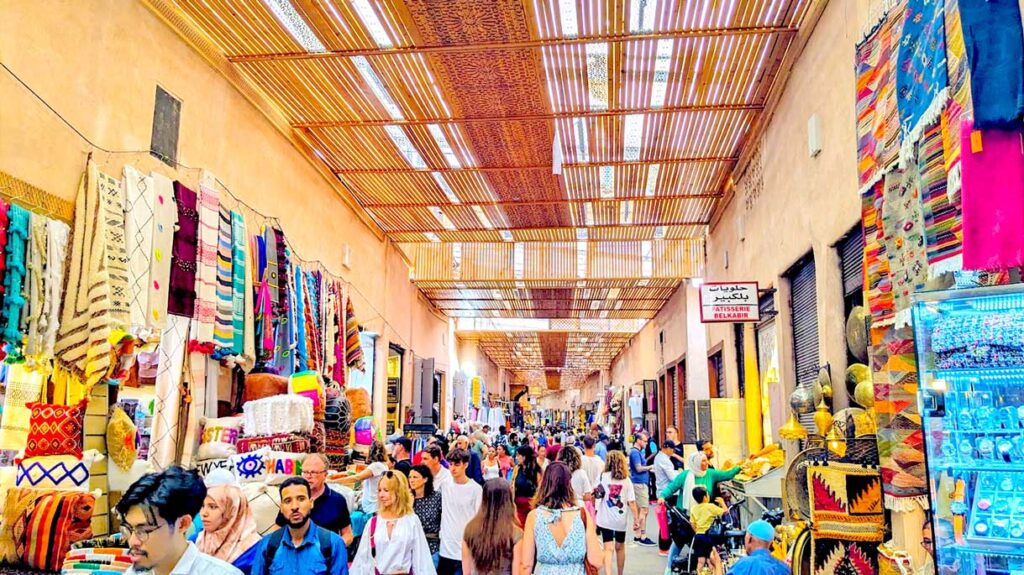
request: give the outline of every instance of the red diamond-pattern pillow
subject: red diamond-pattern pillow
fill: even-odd
[[[29,431],[24,458],[52,455],[72,455],[81,459],[83,450],[83,430],[86,400],[77,405],[69,406],[32,402],[25,405],[31,410]]]

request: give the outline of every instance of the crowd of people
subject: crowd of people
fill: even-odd
[[[212,472],[203,480],[193,471],[175,467],[142,478],[128,489],[117,505],[122,534],[134,563],[131,573],[245,575],[588,575],[625,575],[628,535],[636,546],[659,546],[669,575],[680,549],[669,537],[666,510],[673,506],[686,514],[694,531],[689,568],[726,574],[711,527],[727,511],[718,484],[737,475],[739,467],[719,470],[710,465],[714,447],[708,442],[684,459],[677,430],[670,428],[660,449],[642,431],[634,436],[628,450],[596,426],[577,436],[564,430],[531,430],[521,433],[484,429],[451,437],[434,436],[415,454],[410,439],[398,436],[387,443],[373,442],[363,470],[339,480],[343,485],[361,485],[359,508],[370,517],[356,538],[346,497],[328,484],[328,458],[317,453],[305,456],[301,477],[290,477],[279,486],[280,506],[276,529],[261,537],[243,491],[228,473]],[[728,567],[728,575],[789,574],[788,567],[768,554],[775,528],[759,520],[746,528],[746,556]],[[659,517],[658,542],[649,538],[646,528],[651,511]]]

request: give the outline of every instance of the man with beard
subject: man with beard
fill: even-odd
[[[206,488],[197,473],[173,466],[161,472],[144,476],[130,486],[116,506],[121,522],[121,532],[133,563],[126,573],[133,575],[241,575],[241,571],[225,561],[201,553],[194,543],[188,542],[186,534],[192,525],[193,517],[198,514],[206,497]]]
[[[307,455],[303,461],[301,475],[310,484],[312,505],[310,517],[315,524],[332,532],[338,533],[346,545],[351,544],[353,539],[350,512],[344,496],[340,493],[326,486],[327,467],[327,457],[319,453],[312,453]],[[283,513],[279,513],[276,519],[276,524],[280,527],[287,525],[287,520]]]
[[[313,503],[311,485],[305,478],[291,476],[280,485],[280,510],[287,522],[285,527],[265,536],[260,543],[251,571],[252,575],[270,575],[274,573],[287,573],[291,575],[348,575],[347,552],[344,541],[338,534],[319,527],[310,520]]]

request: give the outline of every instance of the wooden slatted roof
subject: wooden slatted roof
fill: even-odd
[[[146,0],[159,15],[266,111],[328,173],[333,174],[354,203],[409,257],[417,285],[444,313],[457,318],[540,318],[568,322],[645,320],[654,316],[682,279],[703,274],[704,238],[749,139],[777,95],[808,12],[820,12],[821,0]],[[628,335],[588,336],[585,330],[566,330],[560,335],[480,336],[485,352],[529,385],[572,384],[615,357]]]

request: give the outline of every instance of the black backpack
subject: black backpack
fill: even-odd
[[[263,552],[264,567],[268,573],[278,549],[281,545],[285,534],[288,530],[285,526],[270,535],[268,543]],[[321,552],[329,572],[333,553],[333,549],[331,541],[330,532],[311,523],[311,527],[316,528]],[[263,575],[261,574],[252,574],[255,575]]]

